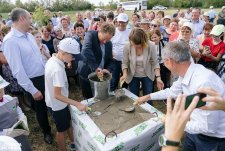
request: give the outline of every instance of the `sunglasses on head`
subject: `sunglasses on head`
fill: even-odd
[[[151,24],[151,26],[156,27],[157,27],[159,26],[155,24]]]

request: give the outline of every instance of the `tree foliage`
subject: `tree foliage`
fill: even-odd
[[[83,10],[92,9],[93,7],[93,5],[89,2],[86,0],[51,0],[53,1],[47,0],[43,0],[29,1],[24,3],[23,4],[21,0],[16,0],[14,5],[13,3],[12,3],[8,0],[0,0],[0,12],[4,13],[5,12],[10,12],[13,8],[18,7],[26,9],[29,11],[34,12],[37,7],[42,7],[46,9],[46,8],[52,11],[66,11]]]
[[[150,9],[156,5],[162,5],[168,7],[170,6],[170,1],[168,0],[148,0],[148,9]]]
[[[15,7],[12,3],[8,2],[8,0],[0,0],[0,12],[9,12]]]
[[[46,14],[48,13],[48,10],[45,10],[45,8],[41,6],[37,7],[33,13],[33,17],[35,24],[36,22],[39,27],[46,25],[48,21],[51,17],[50,14]]]

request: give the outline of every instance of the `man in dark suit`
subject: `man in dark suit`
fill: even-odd
[[[115,27],[110,23],[103,23],[99,32],[97,31],[88,31],[85,35],[84,41],[81,54],[82,54],[83,58],[83,60],[79,62],[78,68],[80,83],[82,89],[82,93],[85,98],[92,98],[93,96],[88,78],[88,75],[93,72],[97,72],[97,75],[103,73],[112,72],[113,67],[112,54],[112,46],[111,39],[115,33]]]

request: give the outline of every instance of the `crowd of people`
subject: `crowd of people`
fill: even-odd
[[[110,91],[116,91],[121,83],[133,93],[139,97],[135,104],[141,104],[147,102],[154,107],[152,100],[164,100],[170,98],[177,99],[173,110],[169,99],[167,105],[167,114],[165,122],[165,134],[161,137],[173,143],[162,144],[164,150],[177,150],[184,130],[186,131],[184,142],[184,150],[209,151],[213,150],[222,151],[225,147],[225,114],[224,110],[225,92],[225,7],[217,14],[211,5],[209,12],[204,12],[199,8],[189,8],[186,12],[179,10],[171,15],[161,11],[145,11],[135,12],[129,17],[121,6],[114,12],[96,12],[86,11],[85,14],[77,11],[75,24],[71,20],[71,16],[65,15],[61,12],[56,13],[41,27],[37,27],[37,23],[32,21],[32,13],[20,8],[14,8],[7,20],[0,19],[1,28],[0,33],[0,61],[2,66],[0,84],[0,109],[0,117],[5,117],[0,119],[0,134],[12,136],[22,144],[22,150],[31,151],[25,132],[15,136],[4,132],[21,119],[27,124],[26,118],[22,111],[35,110],[37,121],[41,129],[46,143],[52,144],[53,140],[51,132],[51,126],[48,121],[48,111],[52,115],[57,129],[56,138],[60,150],[66,150],[65,139],[67,133],[71,142],[70,146],[71,150],[76,150],[71,125],[71,118],[68,105],[73,105],[83,112],[90,109],[78,101],[69,98],[70,77],[74,78],[77,86],[81,87],[83,98],[88,99],[94,96],[88,77],[90,73],[95,72],[99,78],[106,73],[112,73]],[[199,98],[195,97],[188,110],[184,110],[185,97],[179,94],[191,95],[198,92],[205,93],[209,95],[202,100],[208,101],[206,106],[196,109],[195,108]],[[8,113],[7,108],[11,108],[16,105],[17,113]],[[18,97],[19,106],[13,97],[4,94],[6,93]],[[14,115],[14,121],[1,120]],[[45,13],[48,17],[52,13],[46,9]]]

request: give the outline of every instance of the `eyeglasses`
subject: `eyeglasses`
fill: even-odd
[[[181,30],[181,33],[187,33],[187,34],[192,32],[188,30]]]
[[[155,27],[155,28],[159,26],[155,24],[151,24],[151,26]]]

